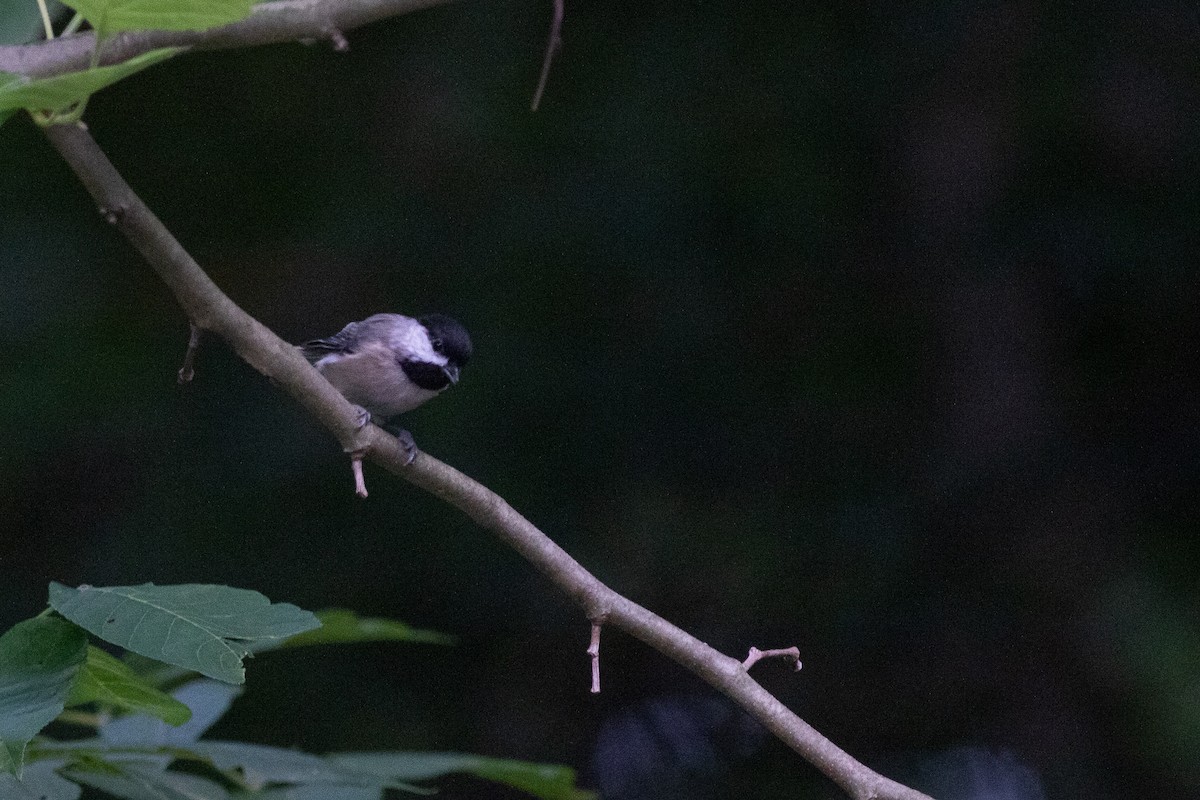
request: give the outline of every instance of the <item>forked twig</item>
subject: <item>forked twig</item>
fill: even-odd
[[[787,648],[779,649],[761,650],[757,647],[751,646],[748,656],[742,663],[743,669],[748,670],[756,663],[760,660],[773,657],[785,658],[794,662],[794,671],[800,671],[802,666],[799,656],[799,652],[798,647],[794,646]]]

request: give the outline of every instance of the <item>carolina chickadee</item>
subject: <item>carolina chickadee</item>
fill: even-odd
[[[415,318],[396,314],[376,314],[362,321],[350,323],[335,335],[300,344],[301,352],[335,388],[360,409],[363,425],[375,419],[400,438],[411,461],[416,455],[415,444],[407,431],[389,425],[389,419],[417,407],[458,382],[461,370],[472,355],[472,343],[465,329],[452,318],[437,313]]]

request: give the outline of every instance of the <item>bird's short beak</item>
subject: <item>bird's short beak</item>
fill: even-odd
[[[441,368],[451,385],[455,385],[458,383],[460,374],[459,367],[453,364],[447,364]]]

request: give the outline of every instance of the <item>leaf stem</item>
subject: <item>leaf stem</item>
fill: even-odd
[[[55,37],[53,32],[52,25],[47,6],[45,0],[37,0],[38,5],[43,24],[46,37],[47,40],[53,40]]]
[[[83,14],[75,13],[67,25],[61,33],[60,36],[69,36],[77,32],[84,21]]]

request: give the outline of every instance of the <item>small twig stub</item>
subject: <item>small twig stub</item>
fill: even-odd
[[[184,384],[188,383],[194,378],[194,365],[196,353],[201,342],[202,334],[202,329],[194,324],[190,324],[190,330],[189,339],[182,365],[178,372],[178,384]]]
[[[592,680],[590,692],[597,695],[600,691],[600,667],[599,656],[601,624],[597,622],[592,622],[591,629],[591,637],[589,646],[587,650],[591,661],[591,674]]]
[[[368,497],[368,493],[365,485],[365,481],[363,473],[363,461],[364,453],[355,453],[351,455],[351,464],[355,485],[355,492],[357,496],[364,499]]]

